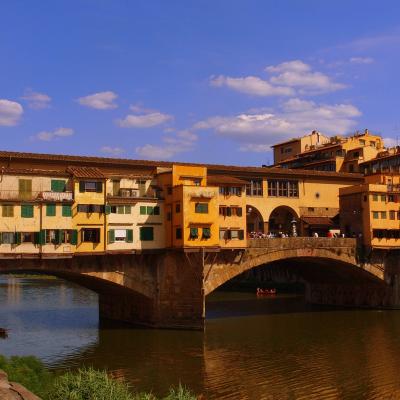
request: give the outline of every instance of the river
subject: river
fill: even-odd
[[[44,277],[0,275],[0,326],[10,329],[9,338],[0,341],[0,355],[35,355],[42,359],[50,369],[59,370],[87,365],[110,370],[115,376],[122,377],[139,390],[152,391],[156,394],[164,395],[170,385],[184,384],[197,393],[202,393],[209,399],[400,399],[400,311],[342,310],[319,309],[307,306],[300,296],[281,296],[258,299],[251,293],[216,292],[207,299],[207,319],[205,332],[135,329],[99,325],[96,294],[66,281]]]

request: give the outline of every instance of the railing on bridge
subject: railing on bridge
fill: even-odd
[[[326,238],[304,237],[290,237],[286,238],[267,238],[247,239],[247,247],[252,248],[284,249],[318,248],[337,248],[344,247],[348,248],[357,246],[357,239],[353,238]]]

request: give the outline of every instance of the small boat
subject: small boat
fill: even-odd
[[[257,288],[256,295],[259,296],[267,296],[276,295],[277,292],[275,288],[269,289],[265,289]]]
[[[4,339],[8,337],[8,331],[4,328],[0,328],[0,338]]]

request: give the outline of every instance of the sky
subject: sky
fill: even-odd
[[[310,0],[129,0],[1,0],[0,5],[0,124],[1,150],[229,164],[238,165],[272,164],[271,144],[307,134],[315,129],[329,136],[349,134],[366,129],[382,135],[389,146],[396,145],[400,134],[399,98],[400,86],[400,1],[338,0],[332,1]]]

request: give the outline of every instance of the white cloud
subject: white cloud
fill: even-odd
[[[148,159],[169,159],[175,156],[180,153],[189,151],[193,150],[194,147],[199,137],[194,133],[187,130],[177,131],[174,135],[165,136],[162,140],[164,144],[159,146],[155,145],[148,144],[136,148],[136,153],[142,157]]]
[[[269,144],[265,145],[266,144],[244,144],[246,145],[241,145],[239,148],[240,151],[245,152],[265,153],[266,152],[271,151],[271,148]]]
[[[290,87],[274,86],[269,82],[258,77],[251,76],[240,78],[236,78],[228,77],[221,75],[219,77],[211,77],[210,84],[215,87],[221,87],[225,86],[236,91],[252,95],[261,96],[289,96],[294,95],[294,91]]]
[[[349,60],[350,63],[355,64],[370,64],[374,62],[374,59],[370,57],[351,57]]]
[[[74,134],[74,130],[70,128],[67,128],[62,127],[58,128],[53,131],[42,131],[38,133],[35,137],[37,139],[43,141],[49,141],[62,137],[66,137],[70,136]]]
[[[148,128],[163,124],[173,119],[171,115],[158,112],[153,112],[139,115],[131,114],[127,115],[124,119],[120,119],[116,121],[117,125],[124,128]]]
[[[82,105],[91,108],[102,110],[109,109],[113,109],[117,108],[117,104],[114,101],[117,99],[118,95],[111,91],[105,91],[82,97],[78,98],[78,102]]]
[[[344,89],[346,85],[334,82],[329,76],[321,72],[313,71],[311,66],[300,60],[293,60],[276,65],[266,66],[265,71],[270,75],[270,79],[264,79],[255,76],[239,77],[234,78],[222,75],[210,78],[210,85],[216,87],[227,87],[233,90],[244,93],[257,96],[293,96],[297,94],[303,94],[310,95],[336,91],[337,90]]]
[[[242,142],[241,150],[254,151],[259,151],[276,142],[305,134],[313,130],[317,130],[329,135],[342,134],[348,132],[356,123],[355,119],[362,114],[355,106],[348,104],[341,104],[327,105],[299,99],[290,99],[282,104],[278,111],[274,113],[266,113],[252,114],[246,113],[234,116],[216,116],[196,123],[193,128],[197,130],[206,129],[212,129],[219,135],[231,138]]]
[[[124,149],[123,149],[119,147],[103,146],[100,150],[101,152],[112,156],[117,156],[122,154],[125,152]]]
[[[320,72],[313,72],[311,66],[299,60],[295,60],[293,61],[285,62],[275,66],[268,66],[265,70],[271,73],[278,73],[269,79],[272,84],[291,87],[292,88],[297,88],[299,93],[304,94],[312,94],[336,91],[337,90],[344,89],[347,85],[333,82],[330,77]]]
[[[33,109],[42,109],[50,107],[51,97],[46,94],[38,92],[35,92],[30,89],[27,89],[24,94],[24,96],[20,97],[28,102],[28,106]]]
[[[0,99],[0,126],[15,126],[19,121],[23,113],[23,107],[19,103],[5,99]]]

